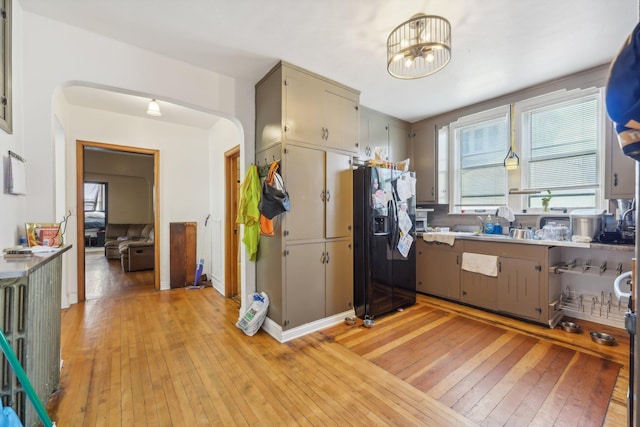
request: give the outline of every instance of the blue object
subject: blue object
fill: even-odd
[[[12,408],[8,406],[2,407],[2,412],[0,416],[0,427],[23,427],[22,423],[18,416]]]
[[[494,224],[492,221],[491,216],[488,216],[486,221],[485,224],[485,233],[488,234],[493,234],[494,232]]]
[[[621,148],[624,154],[640,162],[640,28],[640,23],[634,29],[612,63],[606,89],[606,103],[607,111],[615,126]]]
[[[502,234],[503,230],[502,226],[499,224],[497,223],[493,225],[493,234]]]

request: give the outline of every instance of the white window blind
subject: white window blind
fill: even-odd
[[[456,191],[455,204],[462,209],[474,207],[478,208],[504,205],[506,198],[506,173],[503,163],[504,157],[509,146],[509,109],[501,108],[489,111],[477,116],[461,119],[451,125],[454,138],[455,150],[455,184]]]
[[[550,206],[567,207],[593,207],[597,205],[596,200],[599,181],[599,164],[598,160],[601,135],[600,126],[601,101],[597,93],[588,95],[525,110],[522,114],[522,125],[523,145],[526,149],[525,160],[527,164],[523,178],[527,183],[528,188],[543,190],[551,190],[553,195]],[[546,191],[539,195],[529,196],[529,207],[541,207],[541,198],[546,196]]]

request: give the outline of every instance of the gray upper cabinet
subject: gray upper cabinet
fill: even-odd
[[[256,85],[256,153],[283,141],[303,143],[355,153],[358,149],[359,119],[359,92],[282,61]]]
[[[437,203],[438,199],[437,184],[437,154],[436,135],[434,127],[426,124],[420,124],[413,127],[411,133],[413,141],[413,162],[411,168],[415,170],[417,180],[416,187],[417,203]]]
[[[605,171],[605,199],[630,198],[635,198],[635,161],[624,155],[619,145],[614,126],[608,121],[606,128]]]
[[[394,162],[399,162],[408,159],[412,159],[413,150],[410,135],[410,124],[406,122],[393,117],[365,107],[361,107],[360,112],[360,132],[359,139],[358,156],[361,161],[376,159]],[[413,169],[412,162],[409,169]]]

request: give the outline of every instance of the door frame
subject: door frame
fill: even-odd
[[[153,203],[154,215],[154,286],[155,290],[160,290],[160,237],[161,231],[159,226],[160,222],[159,209],[160,204],[159,199],[160,190],[159,179],[159,150],[117,145],[104,143],[80,140],[76,140],[76,190],[77,198],[76,202],[77,218],[77,286],[78,302],[86,301],[85,282],[85,256],[84,227],[84,215],[82,215],[84,208],[84,151],[85,147],[92,147],[130,153],[144,154],[153,155],[154,163]]]
[[[233,284],[237,285],[237,290],[240,291],[241,285],[238,280],[237,265],[239,242],[239,231],[236,222],[236,213],[234,207],[237,207],[238,199],[236,192],[236,187],[240,179],[237,170],[237,165],[240,155],[240,145],[224,152],[225,160],[225,261],[225,276],[224,297],[233,297]]]

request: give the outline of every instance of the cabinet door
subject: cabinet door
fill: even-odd
[[[293,240],[308,239],[320,239],[324,237],[324,203],[323,199],[325,180],[325,152],[317,149],[287,145],[285,152],[286,163],[283,170],[285,183],[290,199],[290,211],[285,214],[284,228],[286,237]]]
[[[373,111],[369,120],[369,143],[371,155],[370,154],[370,159],[389,160],[389,130],[387,117],[386,117],[380,113]]]
[[[351,226],[353,218],[353,210],[352,212],[353,199],[352,168],[350,156],[333,152],[326,152],[326,181],[325,200],[326,222],[326,238],[346,237],[351,235]]]
[[[612,125],[608,126],[605,155],[605,198],[609,199],[622,198],[633,198],[635,193],[635,164],[634,160],[624,155],[619,145],[615,130]]]
[[[325,314],[325,243],[311,243],[311,244],[288,245],[285,252],[285,268],[286,272],[285,285],[285,299],[284,322],[283,329],[287,329],[302,325],[323,318]]]
[[[540,302],[540,283],[541,269],[538,261],[525,259],[505,258],[501,257],[499,261],[500,271],[498,277],[498,310],[513,314],[533,320],[542,320],[542,308]]]
[[[324,128],[325,135],[324,135],[326,147],[344,150],[351,152],[357,153],[358,147],[358,137],[359,123],[358,104],[357,102],[334,93],[329,90],[325,90],[324,95],[324,113],[325,117]]]
[[[318,145],[324,145],[323,119],[324,115],[323,102],[324,92],[320,81],[310,76],[296,70],[285,69],[283,78],[285,86],[285,134],[287,139]]]
[[[327,255],[325,267],[326,277],[325,285],[326,291],[326,311],[325,315],[329,316],[353,309],[353,260],[352,245],[349,241],[326,242],[326,251]]]
[[[388,124],[389,146],[389,161],[395,162],[399,162],[407,159],[411,159],[411,144],[409,136],[409,127],[393,123]],[[413,163],[410,161],[410,169],[413,170]]]
[[[417,291],[454,300],[460,300],[460,252],[435,243],[428,243],[418,238],[417,247]]]
[[[360,107],[359,122],[358,149],[357,157],[362,161],[368,160],[372,157],[372,152],[369,145],[369,110],[362,106]]]
[[[493,310],[497,310],[497,277],[492,277],[477,273],[462,271],[461,279],[462,293],[462,301],[469,304]]]
[[[418,203],[437,203],[436,172],[437,174],[436,163],[437,159],[436,154],[436,145],[435,130],[428,126],[421,126],[413,129],[412,133],[413,139],[413,165],[411,169],[415,170],[418,179],[416,185],[416,199]]]

